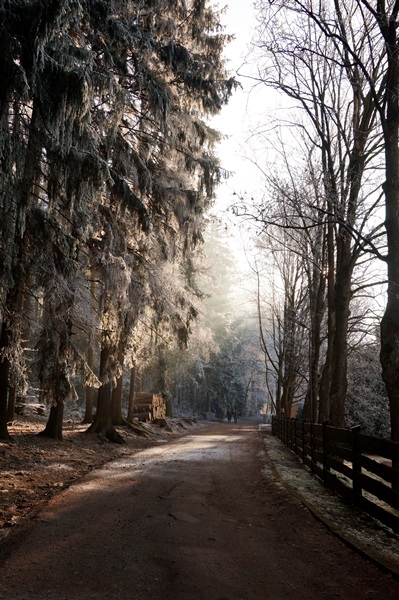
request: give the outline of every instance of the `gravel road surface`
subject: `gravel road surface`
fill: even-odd
[[[137,452],[132,456],[109,463],[53,498],[46,509],[26,529],[2,567],[0,598],[6,600],[278,600],[282,599],[309,600],[391,600],[399,598],[399,581],[346,546],[264,470],[264,445],[256,423],[240,422],[236,424],[212,423],[196,428],[189,435]]]

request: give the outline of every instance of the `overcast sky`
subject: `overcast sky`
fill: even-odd
[[[217,153],[221,161],[222,167],[233,174],[219,185],[216,194],[216,201],[212,212],[229,224],[231,249],[237,260],[240,270],[247,271],[248,265],[246,253],[250,247],[248,235],[243,229],[242,222],[233,216],[229,207],[238,199],[238,195],[248,194],[257,198],[262,195],[262,179],[259,170],[248,160],[251,153],[248,139],[251,125],[259,121],[261,113],[262,101],[259,97],[259,91],[252,93],[253,83],[250,79],[239,75],[249,71],[244,65],[255,25],[255,16],[253,8],[253,0],[219,0],[219,7],[228,6],[222,21],[226,28],[225,32],[234,35],[235,39],[225,49],[225,56],[228,60],[227,68],[240,82],[242,87],[235,91],[228,104],[216,118],[212,120],[211,125],[227,137],[217,148]]]
[[[235,40],[228,45],[225,50],[225,55],[228,59],[227,67],[240,82],[243,88],[235,91],[229,103],[218,117],[213,121],[213,125],[227,137],[220,145],[217,152],[225,169],[236,173],[230,179],[222,184],[219,189],[217,207],[222,208],[230,204],[233,200],[233,192],[242,193],[254,182],[254,169],[244,158],[246,151],[246,141],[250,127],[250,123],[254,115],[254,108],[250,92],[252,85],[251,81],[238,75],[245,70],[241,66],[245,60],[255,22],[252,0],[228,0],[226,13],[223,18],[227,33],[235,35]],[[225,5],[220,0],[220,6]]]

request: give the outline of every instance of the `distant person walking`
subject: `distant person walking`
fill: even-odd
[[[228,409],[227,412],[227,418],[229,423],[231,422],[232,414],[232,413],[230,409]]]

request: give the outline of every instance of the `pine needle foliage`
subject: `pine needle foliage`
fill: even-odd
[[[6,346],[19,335],[12,325],[13,300],[25,284],[29,272],[31,292],[40,304],[44,323],[37,341],[37,366],[43,388],[49,391],[49,402],[63,404],[73,392],[74,374],[79,371],[86,385],[94,382],[92,370],[84,365],[85,348],[77,349],[72,339],[78,329],[82,337],[94,334],[103,346],[108,344],[109,381],[120,367],[116,358],[148,306],[152,307],[154,318],[168,320],[174,333],[185,345],[195,311],[183,292],[173,288],[176,301],[165,302],[168,291],[155,283],[158,269],[169,263],[186,264],[201,238],[205,213],[210,204],[221,170],[212,149],[219,136],[205,124],[206,117],[218,113],[233,91],[235,83],[224,70],[222,54],[227,38],[221,30],[218,13],[204,0],[171,1],[165,0],[39,0],[34,3],[22,0],[10,0],[0,6],[0,188],[1,256],[0,283],[3,294],[3,318],[2,355],[11,357]],[[0,366],[0,404],[6,402],[10,371],[16,366],[4,358]],[[97,297],[90,301],[90,280],[94,276],[97,282]]]

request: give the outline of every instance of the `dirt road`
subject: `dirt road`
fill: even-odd
[[[0,598],[10,600],[84,600],[88,599],[139,600],[273,600],[399,599],[399,583],[344,545],[311,515],[302,505],[263,473],[262,440],[256,425],[241,423],[237,425],[223,423],[197,428],[190,435],[140,451],[132,456],[111,463],[55,497],[28,530],[1,569]]]

